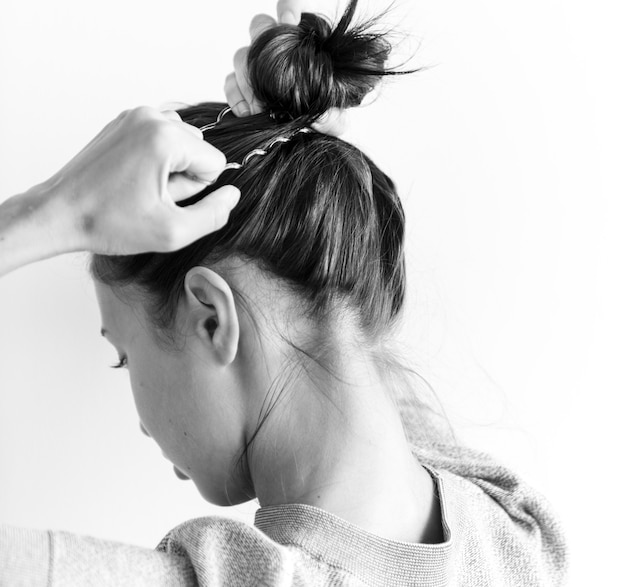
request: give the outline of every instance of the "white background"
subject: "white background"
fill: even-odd
[[[411,293],[404,335],[416,365],[434,389],[464,441],[498,456],[546,495],[564,521],[572,549],[572,586],[616,584],[625,521],[623,500],[625,287],[624,72],[623,16],[606,1],[546,0],[403,0],[388,19],[409,35],[404,50],[418,49],[412,65],[433,68],[386,85],[377,103],[354,114],[348,139],[358,144],[398,182],[408,216],[407,258]],[[153,442],[140,434],[126,374],[108,369],[116,354],[99,335],[99,316],[82,255],[71,255],[26,267],[2,279],[0,286],[0,522],[67,530],[154,547],[167,530],[187,518],[215,513],[251,520],[254,504],[223,510],[201,501],[192,484],[179,482]],[[0,17],[0,200],[49,177],[122,109],[138,105],[222,99],[222,85],[235,49],[247,43],[247,23],[256,12],[273,12],[273,1],[81,2],[74,0],[3,0]],[[313,4],[334,15],[333,2]],[[374,11],[388,2],[369,0]]]

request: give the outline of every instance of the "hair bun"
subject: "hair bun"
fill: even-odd
[[[359,105],[363,99],[376,85],[382,76],[394,73],[384,68],[392,46],[381,35],[366,31],[373,21],[350,27],[358,1],[352,0],[335,28],[323,17],[310,13],[303,13],[300,25],[279,25],[264,32],[251,45],[248,56],[248,70],[251,85],[255,95],[268,109],[286,112],[293,118],[306,117],[310,120],[319,117],[332,107],[347,108]]]

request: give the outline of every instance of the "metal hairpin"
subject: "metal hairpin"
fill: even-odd
[[[211,129],[215,128],[221,121],[225,115],[232,111],[231,107],[228,106],[221,111],[214,122],[210,123],[200,127],[200,131],[203,133]]]
[[[278,143],[285,143],[291,141],[294,136],[299,133],[309,133],[313,131],[308,127],[304,127],[287,136],[280,136],[275,139],[264,149],[258,148],[254,149],[245,155],[241,163],[232,162],[227,164],[224,169],[240,169],[248,164],[251,158],[255,156],[266,156],[273,146]]]
[[[304,127],[286,136],[280,136],[273,140],[265,149],[257,148],[247,153],[243,158],[241,163],[233,162],[228,162],[222,170],[238,170],[247,165],[252,158],[256,156],[262,156],[267,155],[270,149],[277,143],[285,143],[291,141],[294,136],[299,133],[307,133],[314,132],[308,127]],[[215,121],[198,128],[203,132],[203,133],[216,127],[222,120],[224,116],[233,110],[229,107],[225,107],[218,115]],[[212,184],[216,180],[210,181],[205,181],[195,177],[196,181],[202,181],[208,184]]]

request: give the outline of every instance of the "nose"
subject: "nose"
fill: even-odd
[[[143,434],[150,438],[150,435],[145,428],[141,422],[140,423],[140,429]]]

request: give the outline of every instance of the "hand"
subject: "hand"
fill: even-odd
[[[176,250],[225,225],[230,211],[239,200],[239,191],[233,186],[224,186],[194,205],[181,208],[174,203],[196,194],[219,175],[226,163],[224,155],[203,140],[201,130],[181,121],[179,115],[173,111],[163,112],[147,107],[140,107],[122,113],[108,125],[72,160],[45,184],[59,205],[56,209],[64,212],[70,219],[63,236],[66,240],[56,249],[85,250],[103,254],[133,254],[150,251],[162,252]]]
[[[247,61],[249,46],[238,49],[234,57],[234,72],[228,75],[225,82],[225,92],[228,104],[236,116],[243,117],[264,112],[264,107],[254,95],[248,80]],[[279,0],[277,7],[278,21],[266,14],[258,14],[252,20],[250,26],[251,43],[265,31],[279,24],[287,24],[296,25],[300,22],[302,11],[302,0]],[[346,111],[336,108],[332,108],[311,125],[316,131],[328,134],[338,136],[344,133],[347,127]]]

